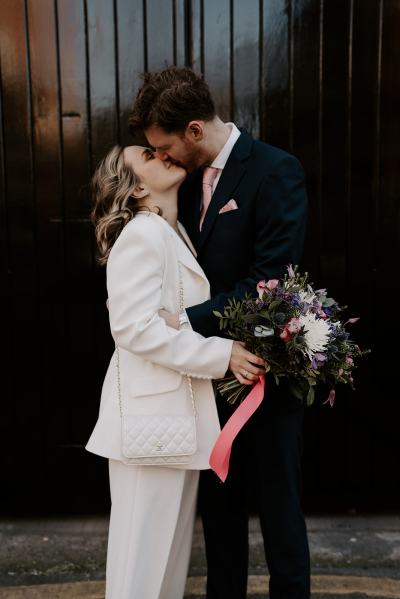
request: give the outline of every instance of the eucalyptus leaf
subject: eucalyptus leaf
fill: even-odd
[[[332,298],[325,298],[321,301],[323,307],[330,307],[336,303],[334,299]]]
[[[279,312],[274,315],[274,320],[276,324],[280,325],[284,323],[286,319],[285,313]]]
[[[303,395],[301,390],[297,387],[293,385],[291,385],[290,388],[291,393],[297,398],[301,400],[303,400]]]
[[[315,387],[311,386],[310,387],[307,394],[307,406],[309,406],[313,404],[315,397],[315,393],[314,388]]]

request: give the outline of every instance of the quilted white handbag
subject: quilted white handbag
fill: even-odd
[[[124,414],[122,407],[119,355],[118,347],[116,345],[116,357],[118,392],[119,405],[121,420],[122,446],[121,450],[123,463],[127,465],[183,465],[189,463],[197,448],[196,427],[196,410],[191,377],[186,375],[192,407],[192,415],[175,414],[163,415]],[[180,311],[184,306],[182,277],[179,264],[180,295],[179,299]]]

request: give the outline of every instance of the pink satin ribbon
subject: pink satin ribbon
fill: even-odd
[[[238,407],[226,423],[219,435],[214,446],[210,456],[209,463],[212,469],[224,483],[228,474],[230,457],[232,445],[238,433],[260,405],[264,398],[265,376],[260,376],[258,381],[249,394]]]

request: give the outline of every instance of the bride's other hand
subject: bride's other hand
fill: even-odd
[[[165,320],[166,324],[170,327],[178,330],[180,328],[179,321],[179,315],[176,313],[171,313],[165,310],[161,309],[160,311],[159,309],[159,316]]]
[[[261,358],[253,354],[244,348],[244,343],[235,341],[233,344],[229,368],[240,383],[246,385],[252,385],[261,375],[265,374],[265,361]]]

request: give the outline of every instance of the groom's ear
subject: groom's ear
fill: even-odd
[[[204,135],[204,122],[202,121],[190,121],[188,125],[187,124],[186,132],[185,132],[191,141],[200,141],[203,139]]]

